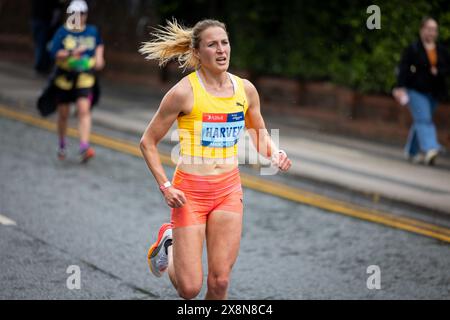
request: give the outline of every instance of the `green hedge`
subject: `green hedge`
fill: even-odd
[[[263,75],[277,75],[306,80],[328,80],[365,92],[389,93],[395,82],[395,68],[405,47],[418,36],[419,25],[423,16],[430,15],[435,16],[440,24],[440,39],[447,43],[450,39],[450,2],[446,0],[424,0],[406,1],[402,0],[366,1],[339,0],[341,1],[296,0],[277,1],[259,0],[223,1],[201,0],[187,1],[177,0],[160,0],[157,6],[162,21],[167,18],[174,17],[186,24],[191,25],[200,19],[208,17],[220,19],[228,24],[232,47],[232,67],[249,70],[254,76]],[[366,28],[366,21],[369,16],[365,11],[370,4],[377,4],[381,10],[381,30],[370,30]]]

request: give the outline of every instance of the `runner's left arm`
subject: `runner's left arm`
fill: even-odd
[[[94,55],[95,61],[95,67],[94,65],[95,70],[99,71],[103,69],[105,65],[104,52],[104,43],[99,30],[95,27],[96,42],[95,57]]]
[[[95,68],[98,72],[99,71],[103,69],[105,65],[104,54],[104,45],[102,44],[98,46],[97,47],[95,51]]]
[[[281,152],[277,145],[275,144],[267,130],[261,112],[259,95],[254,85],[249,80],[244,80],[244,86],[248,101],[248,109],[245,116],[245,125],[255,147],[259,154],[269,159],[273,159],[275,156],[275,160],[282,171],[286,171],[290,168],[292,163],[285,152]]]

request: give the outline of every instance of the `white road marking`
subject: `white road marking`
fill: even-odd
[[[16,222],[2,215],[0,215],[0,224],[10,226],[15,226],[17,225]]]

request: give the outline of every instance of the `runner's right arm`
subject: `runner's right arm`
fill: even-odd
[[[184,109],[188,101],[192,100],[192,91],[186,85],[183,79],[165,95],[157,111],[147,127],[140,141],[140,148],[148,167],[152,173],[159,187],[169,180],[166,175],[158,152],[157,145],[160,141],[167,133],[179,115]],[[181,207],[186,201],[183,192],[172,187],[170,187],[163,192],[169,207]]]

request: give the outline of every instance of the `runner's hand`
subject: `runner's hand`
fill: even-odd
[[[87,49],[86,46],[82,45],[80,46],[75,49],[74,49],[72,54],[76,57],[80,57]]]
[[[167,203],[169,207],[174,208],[179,208],[183,206],[186,202],[186,198],[183,191],[182,191],[171,186],[163,191],[163,194]]]
[[[279,150],[272,158],[272,163],[276,166],[282,171],[287,171],[291,167],[292,163],[291,161],[284,150]]]
[[[99,71],[103,69],[105,65],[105,60],[102,58],[96,58],[95,66],[95,70]]]

